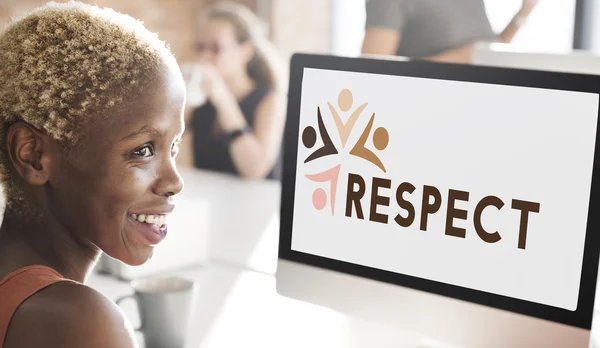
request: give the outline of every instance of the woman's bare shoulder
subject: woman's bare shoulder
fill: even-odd
[[[137,347],[133,331],[127,320],[118,306],[97,291],[84,285],[68,282],[59,282],[44,289],[32,296],[21,305],[15,313],[10,323],[5,341],[4,348],[29,347],[62,347],[66,348],[77,347],[87,347],[94,348],[107,347],[132,348]]]

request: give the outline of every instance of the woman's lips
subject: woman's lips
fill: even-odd
[[[140,214],[140,216],[133,214],[129,216],[129,219],[135,227],[146,240],[152,245],[156,245],[166,238],[167,232],[166,215],[149,215],[152,217],[150,220],[146,220],[146,214]],[[140,219],[145,220],[141,223]]]

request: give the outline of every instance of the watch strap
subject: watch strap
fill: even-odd
[[[241,136],[243,135],[251,132],[251,128],[248,126],[245,127],[240,129],[238,129],[233,131],[226,135],[227,142],[230,143],[231,143]]]

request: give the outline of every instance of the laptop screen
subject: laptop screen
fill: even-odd
[[[283,196],[281,257],[288,259],[585,328],[590,328],[598,261],[598,247],[590,211],[598,121],[600,81],[597,77],[436,64],[302,56],[295,57],[291,84]]]

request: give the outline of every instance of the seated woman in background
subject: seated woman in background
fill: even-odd
[[[130,265],[141,265],[151,258],[155,248],[166,236],[166,215],[174,209],[173,197],[184,188],[174,160],[184,124],[185,84],[175,58],[164,43],[131,17],[78,2],[48,4],[11,23],[0,35],[0,171],[0,181],[4,192],[5,206],[0,232],[0,348],[44,347],[49,348],[132,348],[137,346],[132,327],[116,304],[84,284],[102,252]]]
[[[522,0],[522,7],[501,33],[497,35],[493,31],[486,12],[484,0],[455,0],[451,1],[429,0],[366,0],[366,29],[362,50],[362,54],[395,55],[413,58],[421,58],[440,62],[463,63],[471,63],[474,44],[479,41],[510,43],[539,0]]]
[[[202,106],[186,111],[186,132],[181,148],[181,156],[177,159],[179,164],[228,173],[251,179],[281,179],[281,145],[285,119],[285,102],[283,90],[283,64],[275,49],[266,38],[259,20],[248,8],[236,3],[222,2],[207,9],[201,17],[196,48],[201,73],[202,89],[209,101]]]

